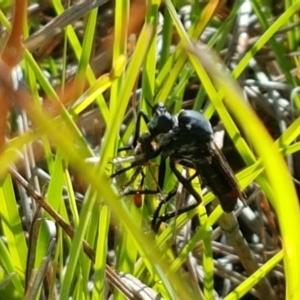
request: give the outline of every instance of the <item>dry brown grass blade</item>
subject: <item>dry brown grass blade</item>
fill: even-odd
[[[88,12],[94,8],[98,7],[106,3],[109,0],[90,0],[75,4],[71,6],[71,7],[65,10],[62,14],[58,16],[50,22],[43,28],[26,39],[24,43],[25,47],[31,52],[38,48],[42,45],[48,40],[61,32],[63,28],[75,21],[81,18]]]

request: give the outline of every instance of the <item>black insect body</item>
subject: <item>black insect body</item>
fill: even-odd
[[[188,179],[183,176],[176,168],[176,164],[180,164],[186,167],[193,168],[197,171],[194,177],[200,175],[201,179],[212,191],[217,196],[224,211],[229,212],[233,211],[239,198],[244,202],[244,196],[240,189],[239,185],[232,170],[224,156],[213,141],[213,131],[210,123],[203,115],[196,111],[192,110],[181,110],[178,115],[172,116],[166,109],[164,103],[158,103],[153,108],[153,116],[151,120],[142,112],[139,113],[137,121],[137,128],[132,145],[119,149],[119,151],[135,148],[135,153],[144,153],[144,158],[136,162],[133,162],[131,168],[161,155],[161,161],[159,169],[159,177],[158,182],[160,191],[163,187],[166,159],[169,158],[170,162],[170,168],[189,193],[195,197],[197,203],[183,208],[176,212],[169,212],[159,217],[159,213],[162,203],[158,207],[154,214],[153,218],[152,227],[157,230],[161,222],[165,221],[177,215],[191,210],[199,205],[202,201],[200,196],[194,189],[191,184],[192,178]],[[147,124],[150,133],[139,134],[140,122],[141,116]],[[172,192],[167,198],[167,200],[176,193]]]
[[[177,117],[178,125],[166,134],[159,136],[158,143],[161,148],[161,153],[162,157],[168,157],[175,162],[195,169],[201,177],[202,181],[207,185],[218,198],[222,207],[225,212],[230,212],[234,210],[237,202],[237,197],[244,201],[244,196],[240,189],[239,185],[232,170],[224,156],[213,141],[213,131],[210,123],[204,116],[196,111],[188,110],[182,110]]]
[[[173,123],[174,125],[172,129],[166,133],[157,135],[156,140],[157,143],[160,147],[164,157],[173,157],[177,163],[186,164],[190,157],[190,164],[196,157],[200,160],[204,160],[206,156],[209,156],[209,151],[207,151],[207,144],[212,141],[213,131],[210,122],[201,114],[196,111],[190,110],[182,110],[174,119]]]

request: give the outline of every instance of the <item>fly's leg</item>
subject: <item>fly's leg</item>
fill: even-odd
[[[137,164],[136,162],[135,166],[132,166],[132,165],[128,167],[118,171],[112,175],[111,174],[111,178],[112,178],[134,167],[136,167],[136,168],[130,180],[124,185],[123,184],[122,190],[125,190],[129,185],[133,183],[139,174],[141,174],[142,178],[138,189],[131,189],[126,191],[122,193],[123,196],[127,196],[131,195],[135,196],[144,195],[153,195],[161,193],[162,189],[163,189],[165,172],[165,160],[161,159],[159,167],[159,173],[158,178],[157,187],[155,190],[149,189],[143,189],[142,187],[144,184],[145,175],[143,171],[143,164]],[[145,160],[144,163],[147,163],[148,160]],[[141,204],[141,201],[137,201],[140,202]]]
[[[130,190],[123,193],[123,195],[151,195],[160,194],[163,189],[165,176],[166,168],[166,160],[162,157],[159,165],[158,178],[158,183],[157,188],[156,190],[142,189]],[[168,194],[163,201],[160,202],[154,213],[153,218],[151,223],[151,227],[154,228],[156,223],[159,217],[159,213],[163,205],[167,202],[174,196],[176,195],[177,189],[177,184],[176,187],[170,192]],[[133,177],[137,178],[138,173],[141,173],[143,177],[142,179],[142,183],[145,175],[144,175],[143,171],[139,168],[134,172]],[[125,185],[127,186],[135,179],[131,179],[128,184]],[[130,169],[130,166],[125,169]],[[115,172],[114,176],[118,175]],[[192,179],[195,177],[191,178]]]
[[[169,201],[172,197],[176,195],[177,190],[177,186],[170,192],[169,192],[165,199],[162,200],[157,207],[153,215],[151,226],[154,231],[157,231],[155,226],[159,218],[159,213],[163,205],[164,204]],[[166,160],[165,158],[161,158],[159,169],[158,178],[158,189],[162,190],[163,188],[165,175],[166,167]]]
[[[123,168],[117,171],[111,175],[110,174],[110,178],[113,178],[124,173],[129,170],[133,168],[138,167],[145,164],[148,160],[148,158],[144,157],[146,158],[143,158],[134,162],[132,162],[130,166]]]
[[[166,215],[159,216],[159,213],[163,205],[165,204],[176,195],[178,187],[176,186],[173,190],[169,192],[167,196],[161,201],[160,202],[155,211],[153,215],[153,218],[151,224],[151,228],[156,232],[157,232],[161,223],[162,222],[166,220],[162,220],[162,217]]]
[[[196,201],[196,203],[185,207],[178,210],[179,211],[168,212],[160,216],[158,216],[160,210],[162,205],[159,205],[157,209],[154,214],[156,218],[155,220],[153,217],[152,227],[155,232],[157,232],[159,228],[161,223],[166,221],[176,216],[178,216],[195,208],[202,202],[201,196],[197,193],[193,187],[192,188],[191,181],[199,174],[195,173],[192,177],[188,179],[183,176],[176,168],[174,160],[170,159],[170,167],[173,173],[174,173],[178,180],[189,193],[193,196]],[[170,197],[168,200],[172,199]]]
[[[148,116],[142,111],[140,111],[137,116],[137,123],[135,132],[133,140],[131,144],[125,146],[118,149],[118,152],[131,150],[135,148],[137,144],[140,134],[140,129],[141,119],[142,117],[147,125],[150,121]]]

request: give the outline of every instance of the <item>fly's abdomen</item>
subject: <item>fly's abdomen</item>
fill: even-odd
[[[226,212],[231,212],[234,210],[237,203],[237,199],[239,196],[239,191],[236,189],[231,177],[229,177],[223,169],[220,169],[220,165],[213,159],[211,161],[207,160],[206,162],[202,161],[202,163],[197,165],[197,170],[200,174],[202,179],[215,195],[218,198],[222,208]]]
[[[194,161],[198,171],[202,178],[218,198],[222,207],[225,212],[232,212],[235,208],[238,198],[245,204],[246,202],[244,193],[241,190],[239,183],[236,178],[235,175],[225,157],[214,142],[212,141],[207,144],[207,153],[202,161]]]

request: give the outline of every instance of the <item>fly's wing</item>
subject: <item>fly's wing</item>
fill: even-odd
[[[206,160],[201,162],[198,170],[201,175],[213,192],[218,198],[222,207],[225,212],[232,212],[235,208],[238,197],[245,205],[245,196],[240,187],[238,182],[235,177],[235,175],[222,152],[219,149],[215,143],[212,140],[208,145],[208,149],[209,155]]]

